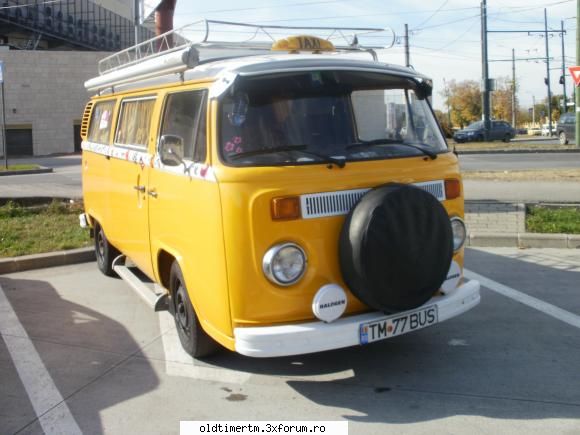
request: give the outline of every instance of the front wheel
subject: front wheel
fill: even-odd
[[[94,240],[95,254],[99,270],[106,276],[117,276],[113,269],[113,261],[120,253],[115,247],[110,244],[101,225],[96,221],[94,231]]]
[[[178,263],[174,262],[171,268],[170,275],[170,282],[171,292],[173,299],[174,319],[179,338],[182,346],[187,353],[196,358],[208,356],[216,352],[218,348],[217,344],[202,328],[190,300],[183,275]]]
[[[503,142],[507,143],[510,142],[511,138],[512,137],[508,134],[506,134],[503,139]]]
[[[562,145],[564,145],[568,144],[568,139],[565,132],[563,130],[559,135],[559,143]]]

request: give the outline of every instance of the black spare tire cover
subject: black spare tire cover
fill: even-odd
[[[389,313],[412,309],[423,304],[433,296],[445,280],[452,260],[453,252],[452,230],[449,217],[445,209],[434,196],[412,185],[388,184],[369,191],[350,212],[343,225],[339,243],[340,266],[344,280],[354,295],[370,307]]]

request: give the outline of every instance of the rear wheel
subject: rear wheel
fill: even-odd
[[[170,283],[172,298],[175,324],[181,344],[185,351],[195,358],[208,356],[216,352],[218,348],[217,344],[202,328],[196,315],[189,297],[182,272],[177,262],[174,262],[171,268],[170,275]]]
[[[559,133],[559,142],[561,145],[565,145],[568,144],[568,139],[565,132],[563,131]]]
[[[113,261],[120,253],[115,247],[110,244],[101,225],[97,221],[94,230],[95,230],[94,241],[95,252],[98,269],[104,274],[108,276],[116,276],[112,266]]]

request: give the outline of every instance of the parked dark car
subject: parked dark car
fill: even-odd
[[[464,129],[457,131],[454,135],[454,140],[459,143],[473,141],[484,141],[484,128],[483,121],[478,121],[471,124]],[[510,125],[510,124],[504,121],[491,121],[491,127],[489,133],[489,141],[499,140],[503,140],[504,142],[508,142],[515,137],[516,132]]]
[[[559,139],[559,143],[563,145],[568,144],[569,140],[575,138],[576,121],[574,112],[568,112],[561,115],[556,127],[556,133]]]

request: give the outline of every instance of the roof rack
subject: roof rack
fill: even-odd
[[[335,51],[354,51],[370,53],[375,61],[379,60],[375,50],[389,48],[394,45],[395,35],[392,29],[371,28],[269,26],[212,20],[201,20],[158,36],[109,56],[101,60],[98,66],[99,76],[85,82],[85,88],[89,91],[98,91],[127,83],[174,73],[181,73],[200,64],[200,50],[211,49],[241,50],[246,54],[252,51],[266,52],[271,50],[273,43],[294,35],[300,31],[308,31],[308,37],[313,36],[331,42]],[[219,39],[211,39],[216,34]],[[204,59],[204,63],[211,59]],[[224,57],[220,55],[213,58]]]
[[[320,27],[285,26],[263,25],[213,20],[200,20],[163,34],[116,53],[101,60],[98,66],[99,75],[102,75],[177,51],[184,51],[192,47],[197,48],[227,49],[231,50],[262,51],[270,50],[272,43],[279,39],[293,35],[298,31],[308,31],[309,35],[320,37],[333,43],[337,51],[364,51],[373,53],[373,50],[391,48],[394,44],[396,38],[393,29],[373,28]],[[218,38],[214,39],[215,34]]]

